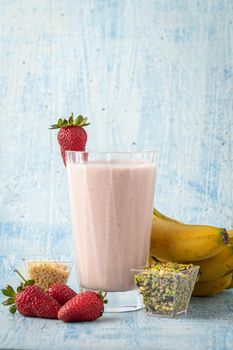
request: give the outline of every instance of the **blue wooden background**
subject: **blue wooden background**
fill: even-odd
[[[156,149],[158,153],[158,175],[155,204],[163,212],[186,222],[215,224],[228,228],[233,226],[233,0],[0,0],[0,256],[0,285],[9,281],[9,259],[3,256],[38,254],[72,255],[71,225],[66,172],[60,158],[55,131],[49,131],[48,127],[60,116],[65,116],[72,112],[87,115],[92,123],[87,129],[89,137],[88,149]],[[107,315],[93,324],[67,325],[57,321],[35,320],[9,315],[7,311],[0,310],[0,349],[97,349],[163,349],[222,350],[231,350],[233,341],[232,292],[227,291],[215,298],[192,300],[189,313],[184,319],[170,320],[146,319],[143,312],[120,315]]]
[[[233,0],[127,0],[123,1],[111,0],[39,0],[0,0],[0,116],[1,120],[0,185],[1,252],[7,252],[10,238],[14,249],[25,253],[34,250],[60,251],[61,247],[69,253],[71,248],[70,233],[70,217],[66,173],[59,155],[55,131],[49,131],[47,127],[61,115],[68,115],[71,111],[87,115],[92,123],[87,129],[89,136],[88,147],[92,149],[156,149],[158,153],[158,177],[155,201],[156,206],[164,212],[187,222],[204,223],[233,227],[233,142]]]

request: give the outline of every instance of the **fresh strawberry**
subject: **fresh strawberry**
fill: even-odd
[[[55,299],[61,305],[63,305],[68,301],[77,295],[77,293],[64,283],[55,283],[48,289],[47,293]]]
[[[69,150],[72,151],[85,151],[85,148],[87,140],[87,134],[84,127],[90,124],[87,119],[80,115],[74,119],[74,114],[72,113],[67,121],[67,119],[59,118],[57,124],[51,125],[50,129],[60,129],[57,135],[58,143],[59,141],[60,149],[61,153],[64,164],[66,165],[65,152]]]
[[[58,319],[59,319],[65,322],[73,322],[92,321],[98,318],[103,314],[104,308],[104,303],[107,303],[107,300],[105,300],[106,292],[103,296],[101,292],[96,293],[92,291],[86,291],[80,293],[70,300],[64,305],[61,308],[58,313]]]
[[[32,309],[33,315],[31,316],[37,317],[53,319],[57,319],[58,312],[61,306],[56,300],[49,295],[37,285],[30,285],[23,289],[20,293],[16,295],[15,302],[16,307],[19,312],[24,315],[24,311],[25,305],[28,305],[30,311]]]
[[[17,288],[17,292],[9,285],[4,289],[2,289],[2,293],[10,298],[3,302],[4,306],[11,305],[9,309],[11,313],[16,313],[16,310],[24,316],[31,317],[35,317],[50,318],[52,319],[57,318],[58,312],[61,306],[54,298],[49,295],[42,289],[38,286],[34,284],[34,280],[30,280],[26,281],[22,275],[16,270],[15,270],[20,276],[25,281]]]

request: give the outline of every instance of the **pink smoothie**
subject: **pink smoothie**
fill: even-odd
[[[155,165],[144,161],[118,162],[89,162],[81,164],[68,163],[67,166],[72,217],[73,232],[77,267],[81,286],[89,289],[109,291],[126,291],[134,288],[134,283],[130,269],[145,266],[148,257],[151,231],[155,176]]]

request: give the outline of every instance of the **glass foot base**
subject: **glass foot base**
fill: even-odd
[[[118,292],[108,292],[106,298],[108,302],[105,306],[105,312],[108,313],[112,313],[129,312],[136,311],[142,309],[142,305],[137,290],[130,290],[132,291]]]
[[[139,310],[143,308],[139,295],[137,290],[129,290],[131,291],[117,292],[107,292],[106,299],[108,303],[104,305],[104,312],[109,313],[113,313],[130,312]],[[82,290],[87,290],[84,288],[82,288]]]
[[[137,311],[143,308],[141,307],[143,306],[133,306],[117,307],[106,307],[105,305],[105,309],[104,312],[107,313],[117,313],[130,312]]]

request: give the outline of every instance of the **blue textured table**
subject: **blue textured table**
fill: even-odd
[[[40,350],[58,349],[62,350],[71,349],[109,349],[124,350],[149,349],[184,350],[188,349],[197,350],[232,350],[233,338],[233,292],[229,290],[215,297],[207,298],[192,298],[190,306],[187,314],[176,319],[160,318],[153,316],[146,316],[142,310],[134,312],[114,314],[104,313],[102,317],[95,322],[66,324],[60,321],[31,318],[26,318],[18,314],[13,315],[8,312],[7,308],[0,306],[0,349],[25,349]],[[11,281],[15,283],[9,257],[1,257],[0,272],[1,288]]]

